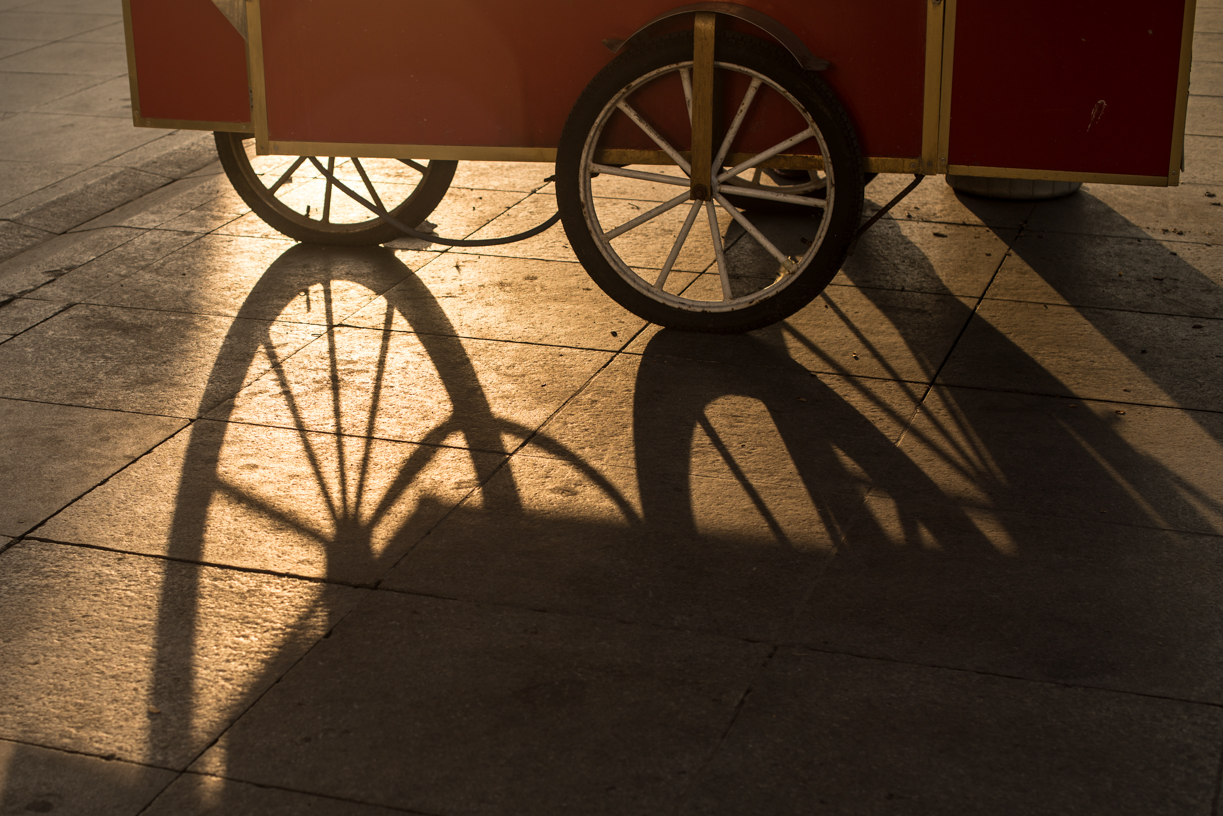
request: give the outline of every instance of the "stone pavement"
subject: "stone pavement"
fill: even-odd
[[[1185,184],[1170,190],[1093,185],[1056,203],[999,203],[958,197],[934,178],[876,226],[824,296],[784,324],[740,337],[690,336],[652,329],[602,296],[575,263],[559,228],[522,244],[475,253],[410,243],[357,251],[293,245],[249,214],[213,161],[208,136],[131,128],[116,0],[0,0],[0,421],[0,814],[652,814],[1218,814],[1223,734],[1223,59],[1223,3],[1200,2]],[[434,219],[441,234],[507,234],[554,208],[545,166],[467,164]],[[883,176],[867,192],[878,205],[904,182]]]

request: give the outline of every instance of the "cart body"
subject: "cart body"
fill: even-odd
[[[592,76],[613,58],[611,47],[685,24],[682,15],[650,23],[676,9],[674,0],[625,0],[612,4],[533,0],[514,3],[462,0],[426,4],[379,0],[125,0],[136,124],[253,132],[264,153],[552,161],[566,117]],[[1178,183],[1181,166],[1194,0],[1069,3],[1041,0],[1016,8],[983,0],[751,0],[742,4],[700,3],[725,10],[720,23],[767,39],[786,32],[829,66],[821,73],[851,115],[868,171],[972,175],[1164,185]],[[751,13],[768,18],[771,31],[743,18]],[[629,142],[623,149],[648,150],[654,146]]]

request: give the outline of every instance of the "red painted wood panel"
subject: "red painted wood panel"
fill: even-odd
[[[584,87],[612,57],[600,40],[626,37],[660,13],[683,4],[681,0],[619,0],[613,3],[560,2],[556,0],[520,0],[512,3],[483,0],[456,0],[427,4],[387,0],[264,0],[262,16],[270,133],[272,140],[356,143],[534,147],[556,147],[566,117]],[[750,0],[745,4],[771,15],[802,38],[815,54],[834,63],[824,76],[850,111],[866,155],[912,157],[920,154],[925,36],[925,4],[911,0],[876,0],[850,3],[839,0]]]
[[[1082,0],[1031,0],[1019,5],[980,0],[959,0],[957,14],[948,161],[953,164],[1079,172],[1167,176],[1171,154],[1184,8],[1181,0]]]
[[[210,0],[130,0],[133,42],[139,90],[140,114],[144,118],[213,122],[248,123],[250,119],[245,41]]]

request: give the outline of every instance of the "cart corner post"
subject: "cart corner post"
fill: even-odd
[[[246,0],[247,46],[248,71],[250,79],[251,120],[255,136],[256,150],[258,154],[267,154],[271,152],[267,108],[267,100],[260,0]]]

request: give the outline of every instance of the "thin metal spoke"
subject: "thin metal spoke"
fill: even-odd
[[[789,258],[784,254],[770,241],[740,212],[723,196],[719,192],[713,195],[717,201],[740,225],[746,231],[767,251],[778,261],[787,272],[794,273],[794,267]]]
[[[676,177],[612,166],[592,163],[591,168],[592,174],[597,173],[655,182],[686,187],[690,186],[689,179]]]
[[[717,219],[716,210],[712,201],[706,199],[705,206],[707,214],[716,257],[724,300],[728,301],[733,299],[728,266],[722,241],[720,229]]]
[[[365,170],[357,157],[352,157],[351,160],[357,170],[372,198],[379,208],[384,210],[386,209]]]
[[[684,68],[679,71],[685,99],[688,114],[691,125],[692,113],[692,98],[693,98],[691,73],[689,69]]]
[[[719,192],[729,195],[734,195],[781,202],[802,206],[823,208],[827,205],[826,199],[816,198],[808,196],[781,193],[768,190],[728,185],[720,186]]]
[[[620,101],[616,106],[622,111],[673,160],[686,173],[691,174],[691,164],[672,146],[625,101]]]
[[[713,163],[712,167],[720,167],[730,148],[763,81],[757,76],[752,81],[727,132],[716,158]]]
[[[282,185],[291,180],[294,172],[306,161],[307,157],[298,157],[270,188],[268,188],[268,192],[274,194]]]
[[[655,282],[654,286],[659,289],[663,288],[672,269],[685,243],[702,205],[702,201],[694,201],[687,217],[678,235],[670,253],[659,276]]]
[[[803,131],[732,168],[721,174],[717,180],[719,184],[761,164],[774,156],[815,136],[815,132],[810,128]]]
[[[328,176],[325,180],[325,193],[322,220],[323,223],[329,223],[333,184],[331,179],[334,174],[335,163],[336,161],[335,157],[329,157],[328,162]]]
[[[412,160],[406,159],[399,159],[402,163],[416,170],[423,175],[427,172],[428,167]]]
[[[609,242],[629,231],[661,215],[677,206],[684,201],[689,200],[690,194],[685,192],[612,230],[603,234],[604,239]]]

